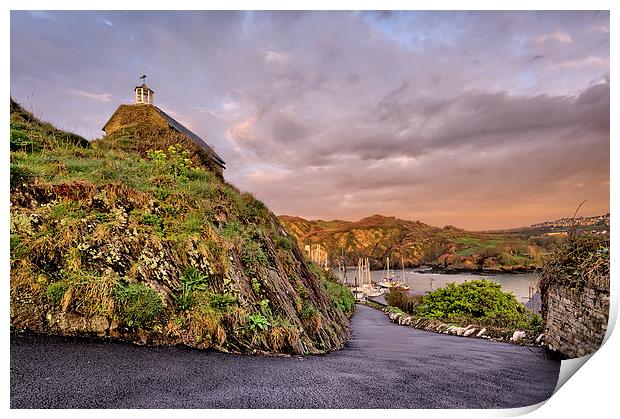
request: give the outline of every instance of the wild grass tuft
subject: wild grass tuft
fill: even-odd
[[[136,282],[125,284],[120,284],[114,291],[114,301],[118,304],[120,313],[125,324],[130,327],[145,327],[155,320],[159,315],[163,313],[164,307],[160,295],[150,287],[144,284]]]

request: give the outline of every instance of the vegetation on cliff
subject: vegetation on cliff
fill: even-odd
[[[547,256],[543,265],[539,270],[541,291],[553,284],[560,284],[565,287],[580,290],[585,284],[597,288],[609,290],[610,270],[610,236],[585,234],[575,234],[570,236],[568,240]]]
[[[202,165],[200,153],[190,143],[141,126],[92,142],[39,121],[11,100],[11,324],[14,329],[66,335],[88,334],[158,344],[176,344],[238,352],[318,353],[342,347],[348,336],[348,306],[343,292],[313,271],[305,261],[294,238],[284,231],[275,216],[251,194],[241,192]]]
[[[349,317],[354,314],[356,300],[351,290],[340,282],[339,278],[331,271],[323,269],[313,262],[309,262],[310,268],[325,286],[336,305]]]

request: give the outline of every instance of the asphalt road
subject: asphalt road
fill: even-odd
[[[393,324],[381,312],[359,305],[352,322],[353,336],[345,349],[321,356],[295,357],[262,357],[227,354],[176,347],[139,347],[124,343],[102,342],[68,338],[11,335],[10,404],[12,408],[487,408],[528,406],[547,399],[552,393],[558,378],[560,363],[541,349],[433,333]]]

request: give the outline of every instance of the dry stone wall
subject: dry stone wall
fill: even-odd
[[[550,349],[556,351],[569,358],[581,357],[595,352],[601,346],[606,330],[609,311],[609,286],[598,287],[594,285],[587,285],[582,288],[573,288],[560,284],[553,284],[544,292],[542,310],[543,314],[545,341]]]

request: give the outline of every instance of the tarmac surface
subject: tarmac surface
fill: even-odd
[[[358,312],[352,319],[352,338],[344,349],[320,356],[294,357],[271,357],[228,354],[177,347],[140,347],[125,343],[96,341],[84,339],[11,334],[10,353],[10,408],[497,408],[529,406],[550,398],[558,379],[560,362],[543,349],[428,332],[394,324],[382,313],[369,307],[357,305]]]

